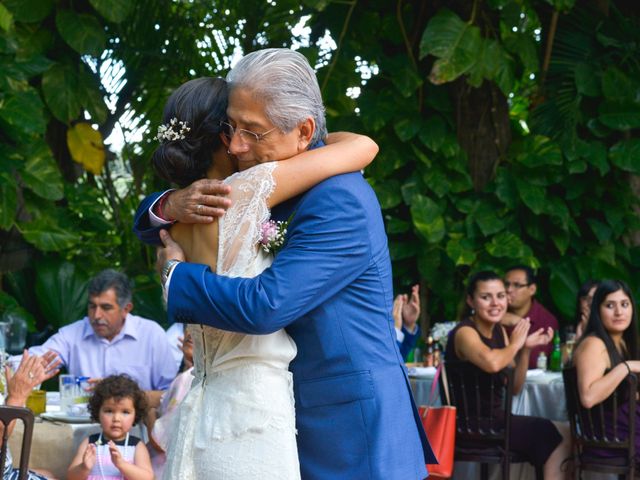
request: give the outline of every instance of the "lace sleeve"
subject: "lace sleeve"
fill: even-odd
[[[218,274],[230,276],[243,276],[243,273],[259,253],[260,228],[261,224],[269,219],[270,212],[266,202],[276,186],[272,173],[277,166],[277,162],[267,162],[230,176],[224,182],[232,187],[231,197],[232,205],[220,220],[219,232],[220,232],[217,270]]]

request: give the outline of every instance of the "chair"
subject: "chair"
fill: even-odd
[[[455,461],[476,462],[481,464],[481,480],[488,480],[488,464],[501,464],[502,478],[506,480],[510,479],[510,464],[528,462],[524,457],[510,450],[510,428],[513,386],[513,369],[507,368],[496,374],[488,374],[469,362],[449,362],[445,363],[445,375],[440,376],[440,390],[442,399],[446,399],[444,387],[446,383],[449,393],[449,403],[457,408],[457,425],[455,455]],[[537,479],[542,479],[542,465],[534,465]],[[489,397],[493,402],[486,402]]]
[[[24,427],[24,431],[22,439],[22,443],[19,466],[19,473],[18,480],[25,480],[28,476],[28,468],[32,437],[34,425],[34,416],[30,409],[20,407],[4,406],[0,406],[0,421],[4,427],[2,438],[2,446],[0,449],[0,472],[4,470],[8,446],[8,427],[11,422],[18,419],[22,420]]]
[[[637,380],[636,374],[629,374],[611,396],[603,402],[588,409],[581,405],[577,384],[577,375],[575,367],[563,369],[566,402],[574,448],[575,478],[580,478],[582,470],[606,473],[617,474],[622,478],[634,479],[635,469],[635,427]],[[620,431],[618,424],[620,406],[627,402],[629,403],[628,422],[628,435]],[[611,451],[611,457],[603,457],[592,450],[594,449]]]

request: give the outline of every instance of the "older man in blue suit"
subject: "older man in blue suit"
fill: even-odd
[[[294,381],[299,455],[303,479],[340,479],[421,480],[427,476],[425,463],[436,463],[411,395],[410,385],[397,346],[391,311],[393,302],[391,267],[381,211],[374,193],[361,174],[345,174],[328,179],[302,195],[274,209],[271,218],[283,220],[291,217],[285,245],[278,253],[272,266],[256,278],[228,278],[213,274],[207,266],[184,262],[182,251],[164,229],[160,235],[165,246],[158,254],[170,278],[168,288],[168,314],[180,322],[206,324],[217,328],[251,334],[268,334],[284,327],[297,344],[298,354],[290,366]],[[267,49],[247,55],[230,74],[229,121],[235,129],[229,148],[241,168],[290,157],[300,149],[296,135],[289,135],[298,126],[286,124],[287,110],[299,107],[288,104],[286,88],[279,93],[265,92],[261,79],[267,69],[278,68],[282,84],[294,89],[300,77],[300,54],[286,49]],[[145,199],[136,216],[136,230],[143,240],[157,243],[158,231],[148,227],[147,212],[157,196]],[[321,102],[313,111],[305,112],[305,121],[324,132],[324,114]],[[243,142],[239,129],[262,136],[262,141]],[[269,141],[265,133],[276,129],[285,134]],[[317,98],[321,99],[316,81]],[[313,71],[305,60],[305,68]]]

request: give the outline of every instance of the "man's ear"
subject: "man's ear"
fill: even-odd
[[[298,151],[301,152],[307,150],[310,145],[314,133],[316,128],[315,121],[312,117],[308,117],[298,125],[298,130],[299,134],[298,139]]]
[[[529,288],[530,288],[531,296],[534,297],[537,291],[537,284],[533,283],[534,284],[531,284]]]
[[[133,304],[130,302],[126,304],[123,309],[125,313],[125,315],[131,312],[133,308]]]

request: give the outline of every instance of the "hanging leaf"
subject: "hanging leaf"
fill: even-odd
[[[640,128],[640,103],[632,103],[628,102],[622,103],[617,103],[606,101],[598,107],[599,120],[608,127],[617,130],[628,130],[636,128]]]
[[[53,6],[53,0],[3,0],[2,2],[7,9],[12,13],[15,21],[26,23],[33,23],[41,21],[48,16]]]
[[[504,231],[493,237],[489,243],[485,244],[485,247],[488,253],[495,257],[504,257],[518,260],[526,263],[531,255],[531,251],[522,241],[519,237],[512,233]]]
[[[612,147],[609,152],[609,158],[613,164],[624,170],[637,174],[640,174],[640,139],[632,139],[619,142]]]
[[[490,236],[502,230],[505,226],[504,221],[498,216],[499,208],[489,202],[477,201],[474,209],[471,214],[484,236]]]
[[[84,14],[78,14],[69,10],[59,10],[56,16],[56,26],[61,36],[69,46],[82,55],[87,54],[97,57],[101,55],[105,48],[106,42],[106,35],[102,26],[96,18],[90,15]]]
[[[471,69],[477,61],[482,47],[482,40],[479,28],[463,21],[454,13],[447,9],[442,9],[430,20],[423,34],[420,44],[420,59],[430,54],[438,58],[434,64],[429,78],[433,84],[441,84],[454,80]]]
[[[76,162],[82,164],[84,169],[98,176],[102,171],[105,160],[105,154],[102,136],[98,131],[93,129],[89,123],[80,122],[67,130],[67,144],[72,157]]]
[[[102,124],[106,121],[108,112],[103,96],[99,86],[99,78],[90,74],[82,67],[78,77],[81,90],[82,105],[87,111],[91,117],[92,121],[98,124]]]
[[[549,165],[562,165],[562,152],[557,143],[542,135],[530,135],[524,139],[519,152],[516,157],[517,161],[529,167],[535,167]]]
[[[9,10],[0,2],[0,27],[6,32],[12,28],[13,24],[13,16]]]
[[[21,174],[22,179],[27,187],[40,197],[50,200],[60,200],[63,196],[63,184],[62,177],[55,161],[48,146],[44,142],[30,146],[25,154],[26,162],[23,170]]]
[[[575,313],[576,299],[578,289],[580,284],[572,261],[562,262],[549,265],[550,272],[549,285],[549,289],[555,305],[562,315],[568,318],[572,318]]]
[[[575,81],[576,87],[579,93],[587,96],[596,97],[600,95],[601,93],[597,75],[592,66],[585,63],[579,63],[575,69]]]
[[[607,100],[613,102],[622,104],[628,101],[633,101],[637,99],[640,94],[640,84],[636,81],[632,81],[630,77],[616,66],[613,66],[606,69],[602,75],[602,92]]]
[[[446,251],[449,258],[453,261],[456,266],[465,265],[471,265],[475,262],[477,257],[468,239],[459,237],[450,239],[446,246]]]
[[[546,191],[543,187],[531,184],[526,178],[516,177],[516,184],[520,197],[524,203],[531,211],[537,215],[541,214],[545,210],[546,204]]]
[[[7,96],[0,109],[0,117],[8,123],[25,133],[30,134],[44,134],[46,127],[46,121],[44,115],[44,106],[37,91],[33,88],[29,87],[28,89],[12,95]]]
[[[115,23],[119,23],[126,19],[133,9],[134,3],[129,0],[90,0],[89,3],[106,19]]]
[[[64,123],[68,123],[73,120],[79,117],[81,109],[81,104],[78,95],[79,82],[77,73],[71,66],[58,64],[51,67],[48,71],[44,73],[42,80],[42,89],[46,102],[54,116]]]
[[[29,223],[21,223],[18,227],[25,239],[40,250],[53,252],[62,251],[70,248],[77,244],[81,239],[79,235],[73,231],[62,227],[56,219],[48,217],[41,217]]]
[[[444,219],[441,214],[441,209],[433,200],[423,195],[418,195],[414,197],[411,207],[411,213],[414,225],[418,232],[430,243],[438,243],[444,236],[446,231]]]
[[[436,153],[444,141],[445,134],[447,130],[444,120],[438,115],[432,115],[423,122],[423,126],[418,134],[419,138],[423,144]]]
[[[398,180],[383,180],[374,184],[373,187],[382,209],[389,209],[398,206],[402,201],[402,197],[400,191],[400,186]]]

